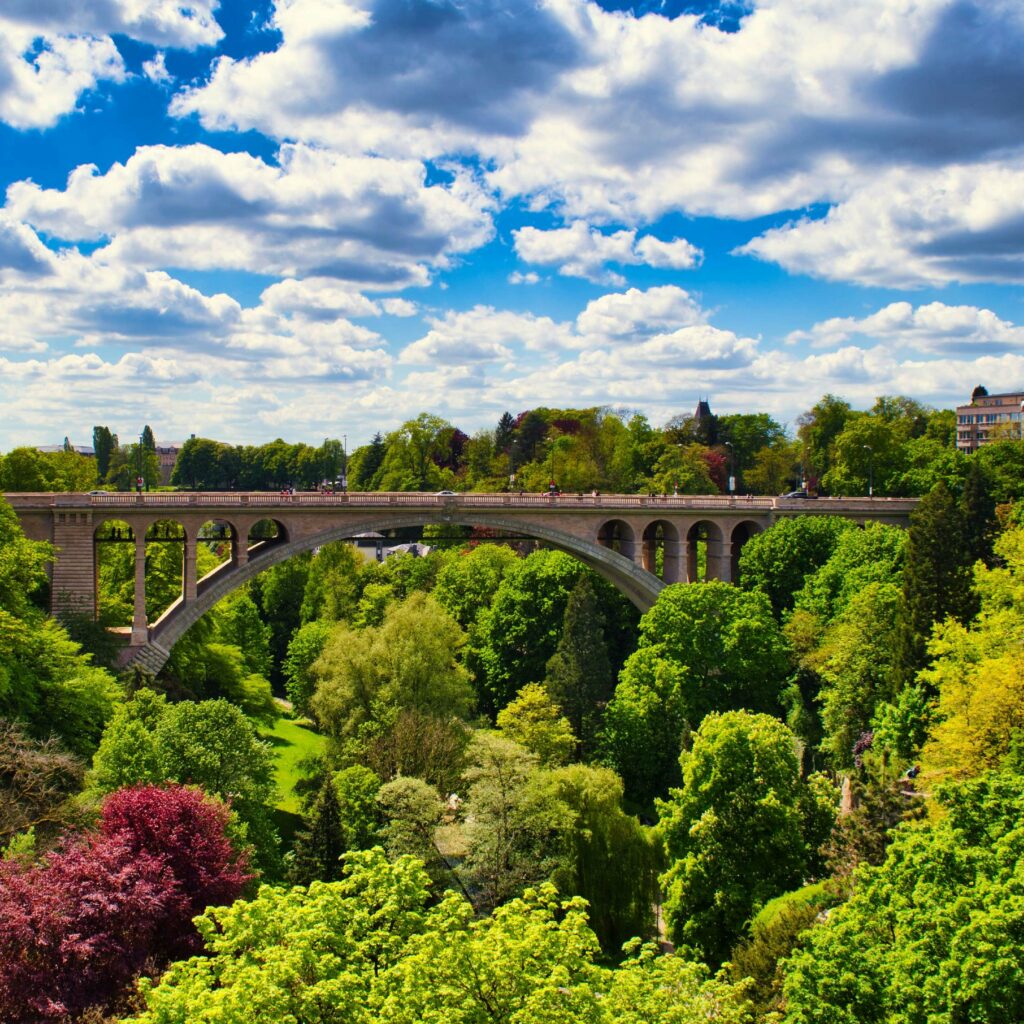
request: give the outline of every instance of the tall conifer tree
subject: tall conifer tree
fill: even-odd
[[[333,780],[329,775],[325,780],[307,820],[307,827],[296,836],[294,848],[294,861],[289,874],[296,884],[308,884],[314,880],[333,881],[339,880],[343,874],[342,856],[347,849],[338,798]]]
[[[905,610],[901,631],[899,664],[905,681],[909,682],[927,662],[926,646],[933,624],[951,616],[963,622],[969,621],[977,611],[976,599],[972,589],[971,569],[974,559],[969,541],[967,520],[963,508],[941,480],[921,501],[911,516],[903,583]]]
[[[579,740],[579,753],[584,759],[593,752],[604,709],[614,691],[614,678],[605,637],[606,623],[589,578],[582,575],[569,596],[564,618],[562,636],[555,654],[547,663],[545,686],[553,701],[558,704]]]

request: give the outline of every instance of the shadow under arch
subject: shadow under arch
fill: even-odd
[[[234,561],[225,563],[198,582],[196,599],[187,603],[179,597],[150,628],[148,644],[128,650],[125,666],[138,665],[154,673],[164,666],[174,645],[186,631],[219,601],[254,576],[291,557],[335,541],[350,539],[357,533],[436,523],[440,524],[488,527],[543,541],[578,558],[615,586],[643,613],[651,608],[665,583],[624,556],[598,543],[537,524],[525,525],[518,519],[486,514],[466,514],[453,510],[433,514],[378,515],[306,536],[269,545],[259,544],[249,550],[249,560],[239,567]]]

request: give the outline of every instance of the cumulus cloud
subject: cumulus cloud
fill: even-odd
[[[121,81],[125,78],[124,65],[116,48],[110,38],[48,36],[35,48],[33,33],[10,25],[0,15],[0,121],[19,129],[51,127],[63,115],[74,109],[80,95],[98,84],[100,80]]]
[[[114,164],[104,175],[88,164],[71,172],[64,190],[45,189],[24,180],[8,187],[7,214],[63,240],[110,239],[101,252],[107,260],[163,267],[237,269],[288,276],[328,277],[347,281],[357,288],[391,288],[428,283],[429,268],[447,265],[450,255],[478,247],[491,236],[490,200],[468,176],[458,176],[449,184],[426,185],[424,168],[419,162],[344,156],[300,145],[282,146],[277,167],[244,153],[226,153],[199,144],[182,147],[141,147],[123,164]]]
[[[584,278],[595,282],[619,285],[625,280],[620,274],[605,269],[607,263],[688,269],[698,265],[702,257],[701,251],[683,238],[664,242],[651,235],[637,236],[636,230],[620,230],[607,235],[579,220],[566,227],[544,230],[528,226],[513,231],[514,245],[517,255],[526,262],[559,266],[559,274]]]
[[[956,281],[1000,281],[1019,284],[1024,278],[1024,159],[945,168],[929,173],[900,169],[889,171],[817,220],[804,219],[767,231],[737,251],[779,263],[790,271],[865,284],[912,287]]]
[[[589,302],[577,318],[576,325],[579,335],[600,339],[620,337],[638,334],[662,332],[705,323],[708,315],[687,291],[672,284],[642,290],[633,287],[624,292],[607,294]]]
[[[935,302],[915,307],[910,302],[895,302],[864,318],[833,318],[817,323],[807,330],[792,332],[786,339],[791,342],[807,342],[818,348],[833,348],[860,337],[924,353],[993,354],[1007,352],[1024,352],[1024,328],[1002,319],[990,310],[968,305],[953,306]]]
[[[440,361],[468,364],[509,360],[515,346],[534,351],[558,351],[573,344],[570,326],[547,317],[497,310],[490,306],[478,305],[467,311],[448,311],[444,316],[431,319],[428,333],[404,348],[400,357],[401,363],[424,364]]]
[[[535,105],[561,72],[581,60],[580,42],[556,11],[557,4],[539,4],[529,0],[342,0],[277,0],[272,23],[284,39],[277,51],[242,60],[221,57],[209,82],[181,96],[172,108],[179,114],[197,113],[208,128],[252,127],[283,139],[298,135],[337,147],[433,156],[481,134],[517,135],[533,117]]]
[[[74,110],[80,97],[103,81],[120,82],[126,78],[125,67],[111,36],[118,33],[146,43],[190,49],[214,44],[224,35],[213,14],[218,0],[194,0],[186,5],[175,0],[6,0],[0,8],[0,121],[19,129],[52,127],[62,116]],[[146,74],[158,80],[167,75],[161,53],[146,65]]]

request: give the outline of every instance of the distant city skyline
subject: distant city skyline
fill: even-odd
[[[1024,389],[1024,8],[1009,0],[762,0],[600,0],[102,0],[9,0],[0,6],[0,446],[90,441],[94,423],[122,433],[153,423],[159,440],[201,435],[242,443],[348,436],[350,449],[426,410],[471,431],[534,406],[635,408],[659,425],[709,395],[714,412],[766,411],[788,425],[827,391],[867,409],[877,394],[902,393],[942,408],[963,405],[977,384],[996,392]]]

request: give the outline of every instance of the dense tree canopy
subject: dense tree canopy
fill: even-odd
[[[805,945],[785,967],[786,1021],[804,1024],[826,1020],[838,1024],[931,1024],[956,1021],[1005,1022],[1024,1017],[1024,985],[1019,956],[1024,913],[1021,894],[1024,875],[1022,815],[1024,808],[1019,776],[991,775],[947,789],[938,795],[945,812],[938,821],[901,827],[882,866],[863,869],[851,900],[831,912],[827,921],[809,931]]]
[[[723,961],[754,910],[770,898],[796,886],[817,863],[816,850],[831,828],[833,813],[827,789],[811,787],[801,780],[791,733],[776,718],[736,711],[707,717],[681,759],[683,783],[660,808],[669,867],[662,879],[668,927],[675,943],[691,948],[713,965]]]

